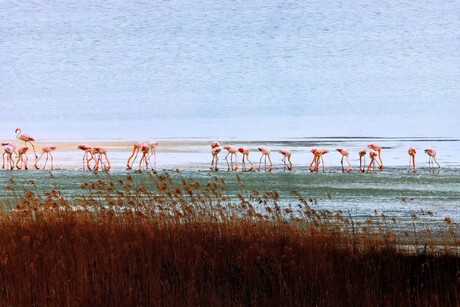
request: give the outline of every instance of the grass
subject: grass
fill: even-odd
[[[46,193],[36,190],[19,185],[12,180],[7,188],[14,197],[3,200],[3,210],[0,215],[0,306],[71,306],[75,305],[136,306],[182,306],[186,305],[233,306],[265,306],[270,305],[303,306],[390,306],[407,304],[413,306],[460,306],[460,265],[458,232],[459,225],[446,219],[444,229],[434,233],[417,229],[417,217],[413,216],[413,228],[395,234],[390,226],[398,222],[381,216],[360,222],[338,212],[314,210],[315,199],[306,199],[296,192],[291,192],[299,201],[293,206],[281,206],[278,192],[259,193],[255,190],[236,197],[227,197],[226,183],[222,178],[213,177],[205,184],[189,179],[173,181],[168,173],[150,175],[148,183],[135,183],[131,174],[116,182],[97,180],[82,183],[82,196],[68,197],[55,189]],[[408,245],[424,247],[409,253],[402,248]]]

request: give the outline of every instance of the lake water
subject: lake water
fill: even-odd
[[[402,217],[423,208],[434,211],[441,220],[444,215],[459,217],[459,177],[460,53],[460,6],[458,1],[219,1],[119,1],[13,1],[0,1],[0,141],[16,141],[14,131],[17,126],[37,139],[37,147],[53,143],[59,148],[55,151],[56,180],[46,180],[48,173],[41,171],[0,171],[1,193],[10,178],[43,179],[44,189],[52,182],[71,194],[78,182],[93,174],[78,171],[83,153],[75,149],[78,143],[100,144],[108,148],[114,175],[122,175],[133,142],[156,139],[160,142],[157,162],[159,170],[179,168],[200,178],[210,166],[210,141],[218,140],[226,144],[249,147],[253,161],[259,161],[258,146],[266,146],[274,150],[275,174],[244,174],[248,181],[260,188],[297,189],[321,197],[324,207],[348,209],[358,214],[367,214],[376,208]],[[340,155],[333,150],[338,146],[350,149],[350,162],[357,168],[357,152],[369,143],[383,144],[384,173],[374,174],[341,174],[339,165]],[[332,151],[325,158],[326,174],[309,174],[305,168],[312,160],[311,147],[325,147]],[[422,151],[429,147],[436,148],[443,171],[434,174],[427,169],[427,157]],[[293,153],[294,173],[283,174],[278,149],[290,149]],[[409,174],[407,148],[416,146],[419,174]],[[413,198],[407,203],[401,203],[402,197]],[[324,199],[326,193],[333,193],[333,199]],[[220,171],[221,177],[235,175]]]

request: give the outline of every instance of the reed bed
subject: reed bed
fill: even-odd
[[[213,176],[204,184],[189,178],[173,180],[168,173],[151,173],[148,182],[137,183],[133,174],[116,181],[95,179],[81,184],[82,193],[78,196],[67,196],[56,190],[40,192],[33,181],[26,187],[11,180],[7,188],[13,197],[3,199],[0,217],[0,306],[268,306],[272,305],[301,306],[453,306],[460,306],[460,266],[458,224],[447,218],[442,229],[435,232],[420,228],[416,215],[412,219],[414,228],[398,232],[391,226],[398,222],[380,215],[360,222],[345,213],[314,209],[317,199],[308,199],[293,190],[292,194],[299,200],[288,206],[280,206],[280,197],[276,191],[263,193],[245,190],[237,174],[235,180],[241,187],[241,193],[231,197],[227,195],[225,179]],[[414,247],[408,252],[406,246]]]

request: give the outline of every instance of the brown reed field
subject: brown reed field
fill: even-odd
[[[314,209],[316,200],[304,198],[300,193],[291,192],[299,200],[291,206],[281,206],[279,193],[250,191],[233,197],[227,196],[225,179],[211,176],[206,184],[190,179],[172,180],[168,173],[150,174],[148,183],[136,183],[131,175],[112,181],[97,180],[81,183],[81,195],[69,197],[57,190],[42,192],[34,188],[34,181],[28,188],[11,180],[7,188],[14,197],[2,199],[0,221],[0,306],[402,306],[460,306],[460,266],[458,224],[446,218],[443,229],[435,232],[416,229],[417,217],[413,215],[414,228],[395,233],[389,225],[398,221],[379,216],[360,222],[342,213]]]

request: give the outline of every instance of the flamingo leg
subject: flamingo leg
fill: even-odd
[[[435,157],[433,157],[434,162],[437,164],[439,169],[441,169],[441,167],[439,163],[437,161]]]
[[[271,160],[270,155],[267,155],[268,159],[270,163],[269,173],[270,172],[273,170],[273,164]]]
[[[242,155],[242,164],[241,162],[242,167],[242,171],[246,171],[245,156],[244,152]]]
[[[349,161],[348,156],[346,156],[346,161],[349,166],[349,168],[347,172],[350,173],[352,170],[352,166],[350,162]]]
[[[34,145],[31,141],[25,141],[25,145],[27,145],[27,142],[30,143],[33,149],[34,154],[37,159],[38,157],[36,153],[36,151]]]
[[[247,160],[250,164],[251,165],[249,171],[254,171],[254,163],[249,160],[249,154],[247,154]]]
[[[46,158],[43,169],[45,169],[49,156],[47,152],[46,154]]]
[[[235,169],[233,170],[237,171],[239,167],[238,165],[237,154],[238,153],[234,153],[235,159]]]
[[[325,165],[323,157],[321,155],[321,160],[323,164],[323,174],[325,171]]]
[[[54,168],[54,159],[52,153],[50,153],[51,166],[51,170],[55,169]]]
[[[341,162],[342,170],[343,174],[344,173],[344,169],[343,162],[344,156],[342,156]]]
[[[293,167],[292,163],[290,159],[290,155],[288,158],[289,165],[288,169],[289,167],[289,171],[292,171]]]
[[[27,170],[28,169],[27,165],[28,161],[28,157],[25,153],[24,155],[24,159],[23,157],[24,165],[24,169]]]
[[[38,157],[36,159],[34,165],[36,169],[40,169],[39,168],[37,165],[37,164],[42,157],[43,157],[44,153],[43,153]]]
[[[110,170],[111,167],[110,162],[108,158],[106,153],[104,153],[105,158],[107,163],[107,165],[106,169],[109,170]]]
[[[228,161],[228,157],[230,153],[231,152],[227,153],[227,155],[225,157],[226,163],[227,161],[228,171],[230,171],[230,166]]]
[[[127,164],[127,169],[131,169],[132,167],[132,163],[133,165],[134,161],[136,158],[139,151],[139,147],[135,144],[133,147],[133,151],[131,155],[128,159]],[[130,163],[131,157],[132,159],[135,154],[136,156],[135,158],[134,156],[134,159],[131,164],[130,166]]]
[[[383,162],[381,156],[381,150],[378,150],[378,155],[380,163],[379,166],[380,170],[384,169],[383,168]]]
[[[261,162],[264,156],[264,154],[262,154],[259,162],[259,166],[258,170],[260,173],[261,163]]]

